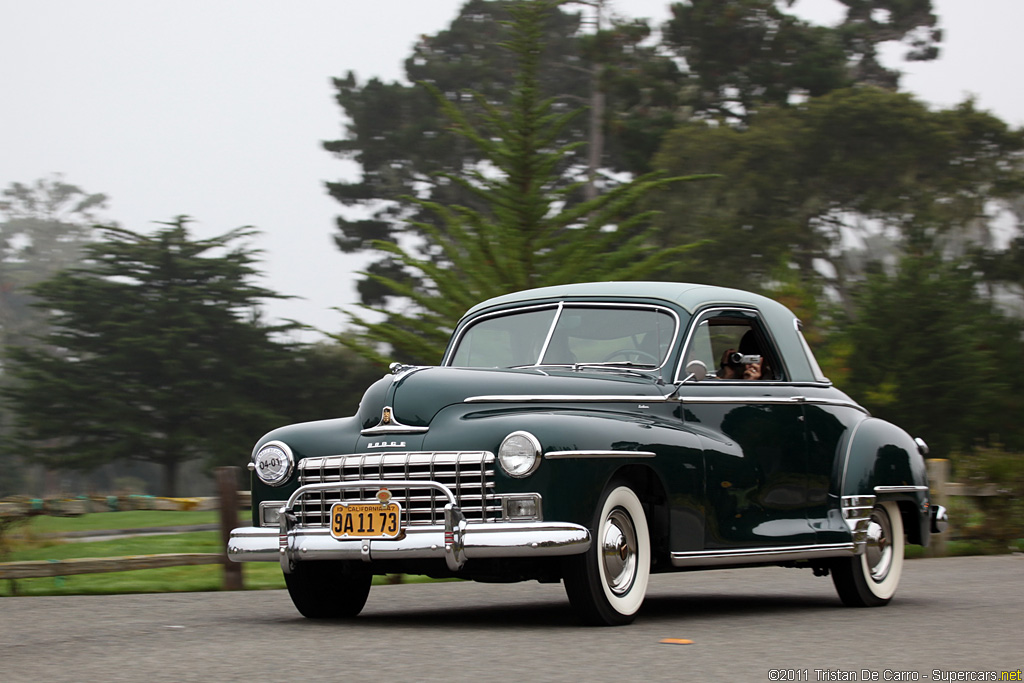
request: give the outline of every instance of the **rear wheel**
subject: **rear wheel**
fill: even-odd
[[[352,562],[338,561],[306,561],[297,562],[292,572],[284,575],[287,588],[294,605],[303,616],[313,619],[348,618],[356,616],[364,607],[371,586],[372,574]]]
[[[585,623],[597,625],[624,625],[632,622],[644,599],[650,571],[651,548],[645,512],[635,492],[626,483],[611,484],[599,502],[594,522],[591,526],[592,544],[586,553],[566,557],[563,575],[566,592],[574,609]]]
[[[887,501],[876,505],[872,511],[865,551],[862,555],[846,560],[837,561],[832,568],[833,581],[840,598],[845,605],[859,607],[883,606],[889,603],[896,590],[901,576],[904,557],[904,529],[897,503]]]

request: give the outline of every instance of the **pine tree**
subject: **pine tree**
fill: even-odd
[[[558,3],[536,0],[511,5],[510,39],[502,45],[519,61],[509,106],[498,105],[477,93],[474,107],[483,114],[473,117],[430,85],[425,84],[450,122],[452,133],[475,147],[483,161],[467,173],[442,175],[443,180],[461,187],[475,199],[474,207],[406,197],[406,203],[430,210],[440,221],[413,225],[426,237],[419,252],[381,239],[372,244],[420,275],[425,287],[377,273],[361,273],[397,295],[412,301],[413,309],[406,313],[391,313],[382,307],[368,308],[385,319],[374,323],[355,313],[348,317],[364,330],[360,336],[337,339],[381,363],[387,362],[379,343],[389,344],[396,358],[405,362],[436,363],[460,314],[482,299],[526,288],[590,280],[632,280],[653,276],[690,245],[658,250],[652,242],[649,221],[654,212],[636,210],[638,203],[675,183],[703,176],[669,178],[656,174],[643,175],[591,200],[579,201],[584,178],[579,151],[582,143],[559,144],[562,132],[582,111],[560,111],[553,99],[543,99],[539,83],[545,19]]]
[[[16,415],[12,442],[4,444],[54,467],[88,470],[105,463],[129,460],[152,462],[163,468],[162,494],[175,496],[180,464],[195,459],[239,461],[248,452],[255,435],[286,420],[269,407],[275,403],[273,377],[287,357],[272,339],[274,329],[260,324],[257,302],[277,295],[253,284],[257,252],[243,244],[255,231],[244,227],[210,239],[191,240],[184,216],[149,235],[113,227],[102,228],[103,239],[87,247],[84,265],[61,272],[32,288],[41,309],[48,311],[51,327],[38,346],[7,348],[7,370],[12,381],[3,394]]]

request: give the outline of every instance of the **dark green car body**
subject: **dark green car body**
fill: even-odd
[[[902,541],[924,545],[944,520],[944,511],[930,507],[922,442],[864,410],[822,376],[791,312],[774,301],[735,289],[673,283],[635,282],[566,285],[501,296],[472,308],[459,323],[440,367],[398,367],[367,390],[355,416],[281,427],[265,435],[255,446],[251,468],[265,468],[281,480],[267,483],[254,471],[252,526],[235,531],[228,551],[233,560],[280,560],[299,610],[311,617],[359,612],[357,607],[320,615],[302,595],[326,591],[331,579],[296,578],[319,561],[346,576],[404,572],[487,580],[565,580],[570,598],[587,622],[628,623],[638,610],[648,572],[771,564],[808,567],[832,575],[847,604],[885,604],[902,565]],[[344,500],[371,501],[383,488],[404,506],[403,537],[342,537],[326,528]],[[729,358],[747,344],[761,377],[727,379]],[[414,476],[437,483],[432,489],[404,490],[401,481]],[[474,461],[465,471],[422,463],[460,460]],[[276,470],[279,452],[293,460],[287,471]],[[304,504],[318,510],[310,523]]]

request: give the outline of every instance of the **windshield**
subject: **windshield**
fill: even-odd
[[[570,365],[608,364],[650,368],[663,366],[675,338],[678,318],[669,310],[650,306],[567,305],[540,307],[482,318],[464,329],[447,365],[462,367],[510,367],[534,365]]]

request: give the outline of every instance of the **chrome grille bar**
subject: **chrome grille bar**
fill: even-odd
[[[446,500],[439,490],[431,486],[417,486],[417,482],[437,482],[449,488],[455,496],[459,508],[469,521],[493,521],[501,518],[501,502],[494,495],[494,454],[484,451],[393,452],[305,458],[298,463],[299,485],[376,481],[387,480],[395,500],[403,506],[405,524],[409,526],[443,524]],[[308,527],[329,527],[331,507],[335,502],[373,500],[378,488],[374,486],[351,488],[318,486],[313,490],[303,494],[297,507],[298,525]],[[407,482],[409,486],[394,486],[396,480]]]

